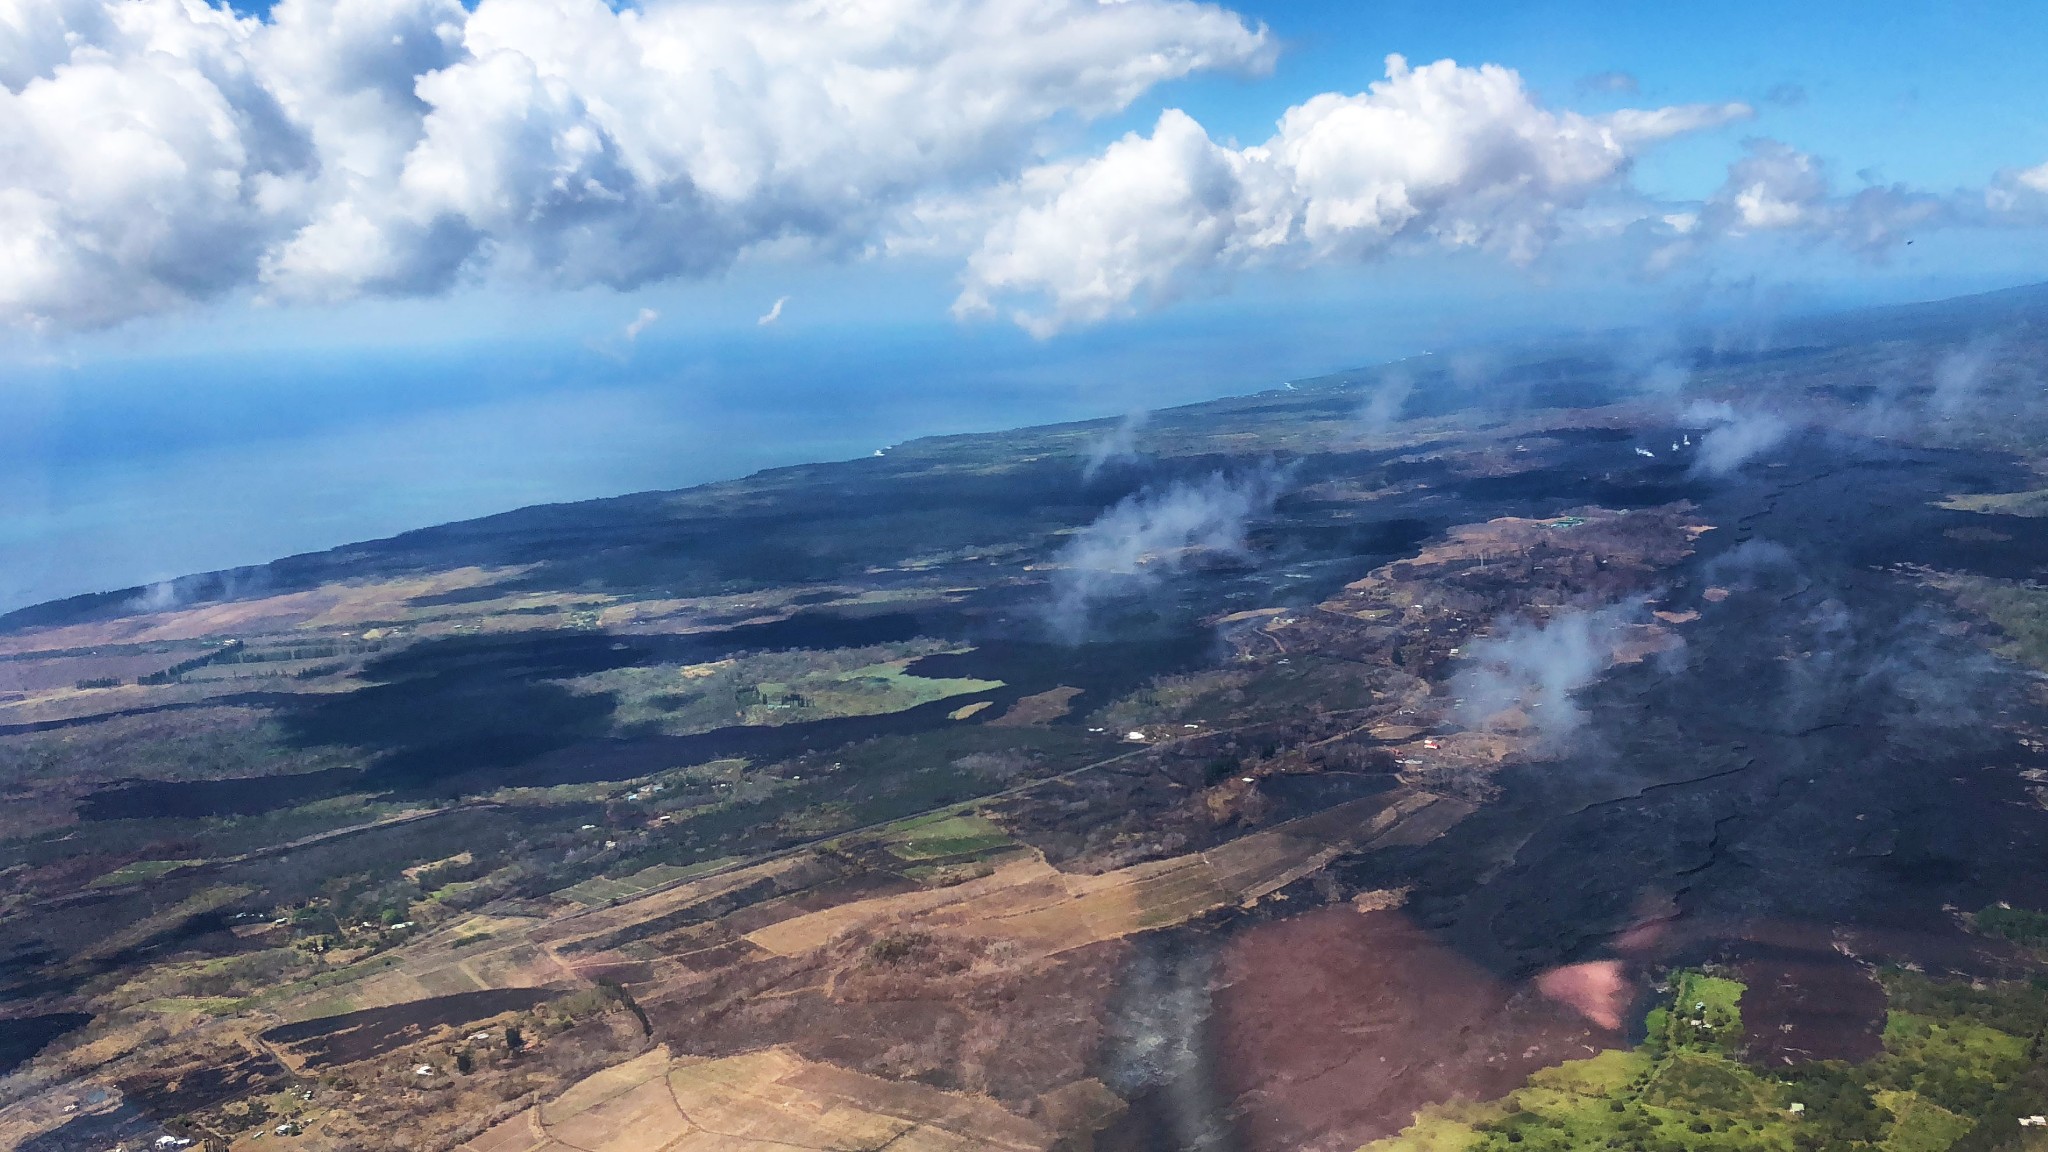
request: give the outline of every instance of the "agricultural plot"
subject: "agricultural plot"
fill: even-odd
[[[608,694],[617,704],[611,720],[617,731],[640,734],[688,735],[728,726],[778,726],[826,719],[890,714],[948,698],[1001,688],[1001,680],[966,677],[928,677],[912,674],[909,667],[926,656],[962,651],[958,646],[923,640],[838,650],[762,653],[691,665],[669,663],[604,670],[568,680],[571,689],[582,694]]]
[[[276,1010],[288,1020],[301,1021],[491,989],[529,989],[576,979],[574,970],[560,959],[557,953],[601,949],[632,935],[643,925],[658,925],[707,901],[775,879],[802,867],[802,857],[759,865],[655,890],[677,878],[638,874],[631,878],[639,894],[550,921],[501,916],[472,916],[451,924],[431,937],[358,966],[357,971],[328,973],[323,979],[280,990]],[[701,872],[716,866],[709,864],[680,871]]]
[[[635,898],[665,886],[693,878],[732,863],[731,858],[718,858],[685,866],[658,865],[618,878],[598,876],[561,890],[556,896],[587,906],[605,905]]]
[[[906,1152],[1043,1152],[1063,1134],[1021,1118],[986,1100],[910,1083],[891,1082],[808,1061],[779,1048],[716,1060],[673,1059],[663,1048],[584,1079],[557,1098],[504,1121],[465,1145],[466,1152],[767,1152],[778,1149],[832,1150],[888,1147]],[[1067,1112],[1100,1125],[1120,1107],[1106,1089],[1085,1084],[1067,1096],[1092,1097],[1099,1103],[1093,1113],[1068,1107]]]
[[[796,956],[821,947],[840,934],[856,928],[915,927],[1009,939],[1040,955],[1052,955],[1141,931],[1183,923],[1216,908],[1261,897],[1323,866],[1338,853],[1433,836],[1441,824],[1470,810],[1458,802],[1404,790],[1342,804],[1318,814],[1237,839],[1211,851],[1143,863],[1096,875],[1062,873],[1036,854],[1000,863],[991,874],[953,886],[855,901],[786,920],[747,935],[749,942],[779,955]]]
[[[349,970],[328,974],[329,978],[281,990],[274,1010],[289,1021],[308,1021],[350,1012],[405,1005],[437,998],[492,989],[523,990],[558,984],[573,977],[549,952],[528,938],[534,922],[500,920],[462,925],[445,938],[421,949],[380,956]]]
[[[921,862],[950,857],[976,856],[1015,846],[1015,841],[994,824],[981,816],[970,814],[943,814],[907,822],[883,841],[890,853],[906,861]]]
[[[88,886],[96,888],[117,886],[154,880],[180,868],[200,864],[206,861],[198,859],[178,860],[147,860],[134,862],[94,879]]]
[[[543,989],[499,988],[459,993],[277,1026],[261,1034],[262,1040],[284,1055],[294,1066],[315,1068],[357,1062],[406,1046],[436,1028],[489,1018],[501,1013],[529,1008],[553,995]]]
[[[2048,1018],[2048,990],[2028,982],[1980,986],[1932,981],[1907,971],[1885,975],[1891,1004],[1880,1057],[1858,1065],[1829,1060],[1768,1068],[1744,1060],[1743,984],[1692,970],[1674,975],[1668,999],[1647,1013],[1645,1043],[1544,1070],[1501,1101],[1424,1109],[1402,1133],[1367,1145],[1361,1152],[1551,1152],[1603,1147],[1699,1152],[1865,1148],[1902,1152],[2031,1147],[2022,1119],[2039,1114],[2048,1099],[2048,1065],[2038,1043],[1983,1022],[1995,1019],[2016,1030],[2038,1029]]]

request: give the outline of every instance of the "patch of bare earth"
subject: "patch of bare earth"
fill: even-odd
[[[640,999],[658,1035],[679,1052],[723,1058],[776,1042],[807,1059],[829,1062],[869,1075],[988,1095],[1027,1116],[1038,1112],[1040,1096],[1084,1078],[1098,1046],[1111,983],[1127,945],[1109,940],[1049,957],[1027,955],[1004,941],[900,930],[850,933],[824,948],[796,957],[771,957]]]
[[[1494,1099],[1512,1090],[1537,1069],[1622,1044],[1620,1034],[1591,1026],[1582,1016],[1525,985],[1509,985],[1429,937],[1398,910],[1367,911],[1341,904],[1253,927],[1232,939],[1222,952],[1212,1027],[1217,1067],[1244,1148],[1258,1152],[1344,1152],[1404,1128],[1424,1106],[1459,1099]]]

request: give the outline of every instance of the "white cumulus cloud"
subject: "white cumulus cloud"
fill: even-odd
[[[1373,258],[1403,240],[1494,250],[1519,263],[1533,259],[1557,232],[1559,215],[1622,181],[1634,156],[1659,141],[1747,117],[1751,110],[1740,104],[1679,106],[1592,116],[1540,107],[1514,71],[1493,64],[1466,68],[1446,59],[1416,68],[1391,55],[1385,79],[1356,95],[1322,94],[1286,111],[1270,140],[1244,149],[1217,144],[1195,120],[1175,109],[1162,114],[1150,135],[1128,134],[1088,161],[1041,166],[1023,175],[1014,188],[1015,208],[989,231],[972,257],[955,311],[967,316],[1009,305],[1014,318],[1040,335],[1181,296],[1205,276],[1266,262]]]
[[[1983,200],[1986,213],[1996,221],[2023,224],[2048,223],[2048,162],[2031,168],[2005,171],[1999,174],[1985,191]]]
[[[1725,183],[1709,202],[1703,219],[1709,231],[1739,235],[1748,232],[1788,231],[1830,241],[1865,255],[1880,255],[1917,229],[1950,223],[1955,208],[1949,199],[1897,185],[1870,185],[1852,194],[1836,195],[1824,165],[1815,157],[1776,140],[1758,139],[1747,142],[1745,155],[1731,166]]]
[[[511,276],[549,285],[622,287],[720,270],[754,245],[796,242],[841,251],[870,242],[885,217],[939,188],[1008,179],[1036,155],[1049,122],[1113,114],[1156,83],[1205,69],[1264,69],[1273,55],[1270,36],[1224,8],[1179,0],[837,0],[651,0],[617,9],[593,0],[303,0],[281,0],[266,19],[244,18],[202,0],[15,0],[0,11],[0,323],[71,327],[101,325],[239,289],[283,299],[436,292],[476,276]]]

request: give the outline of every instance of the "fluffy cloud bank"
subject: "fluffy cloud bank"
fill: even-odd
[[[1955,227],[2006,228],[2048,225],[2048,165],[2000,172],[1983,187],[1937,193],[1898,184],[1870,184],[1851,192],[1839,192],[1825,161],[1780,141],[1760,137],[1745,142],[1745,153],[1729,166],[1727,180],[1698,209],[1664,215],[1661,220],[1669,236],[1652,254],[1647,265],[1653,271],[1672,267],[1721,239],[1777,234],[1804,243],[1837,247],[1870,260],[1881,260],[1916,233]]]
[[[957,313],[1003,313],[1041,334],[1158,305],[1245,267],[1368,260],[1402,248],[1475,248],[1527,263],[1575,224],[1614,207],[1653,234],[1651,266],[1674,263],[1715,240],[1769,232],[1818,238],[1876,255],[1921,227],[2048,223],[2048,164],[2003,172],[1979,190],[1936,195],[1890,186],[1837,194],[1818,160],[1774,141],[1755,141],[1705,203],[1648,206],[1626,188],[1631,162],[1658,142],[1749,116],[1740,103],[1583,113],[1542,107],[1510,68],[1389,60],[1387,77],[1360,94],[1323,93],[1285,112],[1272,139],[1250,148],[1220,143],[1179,110],[1087,159],[1042,163],[1061,126],[1114,114],[1160,82],[1208,70],[1262,71],[1273,62],[1274,39],[1226,8],[1193,0],[646,0],[617,7],[594,0],[282,0],[261,20],[203,0],[13,0],[0,6],[0,326],[88,329],[234,292],[287,301],[429,294],[490,276],[571,289],[715,274],[750,251],[838,253],[935,249],[970,253]],[[1628,91],[1627,76],[1589,78],[1602,91]]]
[[[1774,139],[1759,138],[1746,141],[1744,154],[1729,166],[1726,182],[1696,211],[1673,214],[1662,218],[1676,236],[1650,256],[1650,269],[1659,271],[1697,253],[1706,244],[1723,238],[1767,234],[1787,234],[1808,242],[1831,244],[1867,258],[1879,258],[1916,231],[1956,223],[1971,214],[1957,197],[1936,195],[1899,185],[1870,185],[1852,193],[1838,194],[1822,160]],[[1979,222],[1992,223],[1981,210]]]
[[[933,190],[1011,178],[1030,158],[1048,122],[1112,114],[1158,82],[1205,69],[1266,67],[1271,39],[1224,8],[1177,0],[832,0],[783,4],[728,0],[652,0],[616,11],[599,0],[481,0],[469,11],[454,0],[280,0],[268,20],[246,19],[201,0],[19,0],[0,11],[0,322],[61,327],[97,326],[242,288],[285,299],[429,293],[485,272],[564,286],[633,284],[721,269],[750,247],[791,241],[838,249],[867,243],[886,214]]]
[[[1040,166],[1019,180],[1016,210],[992,230],[972,257],[957,312],[983,314],[1011,301],[1013,316],[1038,333],[1118,315],[1181,295],[1197,277],[1265,262],[1371,258],[1406,240],[1493,250],[1522,263],[1532,259],[1557,233],[1560,214],[1621,183],[1634,157],[1655,143],[1751,115],[1741,104],[1680,106],[1590,116],[1540,107],[1514,71],[1494,65],[1463,67],[1447,59],[1413,69],[1400,56],[1390,56],[1386,78],[1357,95],[1322,94],[1287,111],[1267,143],[1242,149],[1216,144],[1196,121],[1176,109],[1163,113],[1150,135],[1130,134],[1086,162]]]

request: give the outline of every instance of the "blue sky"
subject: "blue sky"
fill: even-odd
[[[1262,107],[1292,103],[1317,91],[1351,89],[1376,76],[1379,56],[1396,50],[1416,59],[1488,60],[1510,65],[1550,100],[1589,108],[1626,102],[1751,101],[1763,114],[1743,129],[1782,137],[1840,164],[1846,174],[1873,167],[1883,178],[1932,187],[1978,184],[1996,167],[2029,165],[2048,154],[2048,78],[2040,64],[2042,45],[2048,44],[2048,7],[1970,0],[1944,4],[1866,3],[1818,0],[1794,4],[1733,0],[1712,4],[1512,3],[1404,2],[1242,4],[1239,9],[1269,22],[1288,45],[1286,61],[1260,89],[1211,94],[1219,121],[1233,109],[1247,117],[1238,132],[1263,132]],[[1724,143],[1711,140],[1660,151],[1640,167],[1643,186],[1673,196],[1703,196],[1719,181],[1729,155]],[[1583,78],[1611,71],[1629,72],[1641,83],[1638,96],[1581,94]],[[1795,86],[1805,99],[1790,106],[1772,102],[1772,91]]]
[[[726,8],[728,45],[795,42],[797,79],[831,68],[841,44],[864,43],[930,91],[790,104],[787,82],[687,99],[691,74],[651,72],[634,88],[569,55],[550,63],[535,22],[571,0],[482,0],[469,14],[417,0],[355,42],[325,0],[291,0],[270,29],[222,25],[178,75],[220,85],[216,106],[154,111],[129,135],[94,134],[127,104],[100,109],[62,37],[0,39],[0,133],[48,156],[0,180],[30,208],[0,221],[31,249],[15,281],[0,275],[1,606],[232,564],[527,503],[697,482],[778,463],[859,454],[903,436],[1104,414],[1191,400],[1506,332],[1668,323],[1767,296],[1802,308],[1931,297],[2030,281],[2048,264],[2047,6],[2032,5],[1247,3],[1223,13],[1153,0],[1099,10],[1084,0],[1045,0],[1040,37],[918,20],[937,5],[906,0],[904,27],[755,28]],[[1289,107],[1381,82],[1389,52],[1418,68],[1372,101],[1414,110],[1450,159],[1425,166],[1336,118],[1260,151]],[[92,25],[95,0],[31,0],[28,28],[70,29],[144,93],[167,25]],[[412,92],[467,136],[432,165],[399,162],[424,130]],[[696,0],[650,0],[639,26],[576,14],[596,51],[669,12],[689,28]],[[486,43],[524,51],[557,86],[525,89],[481,67]],[[1612,154],[1587,152],[1568,112],[1621,134]],[[473,110],[510,93],[529,103],[516,131]],[[1638,132],[1614,112],[1661,108],[1667,126]],[[1485,90],[1479,64],[1512,69],[1512,91]],[[181,162],[153,175],[136,133]],[[1386,217],[1383,184],[1418,206],[1413,217]],[[982,121],[948,120],[949,105],[995,108]],[[697,152],[663,152],[681,134]]]

